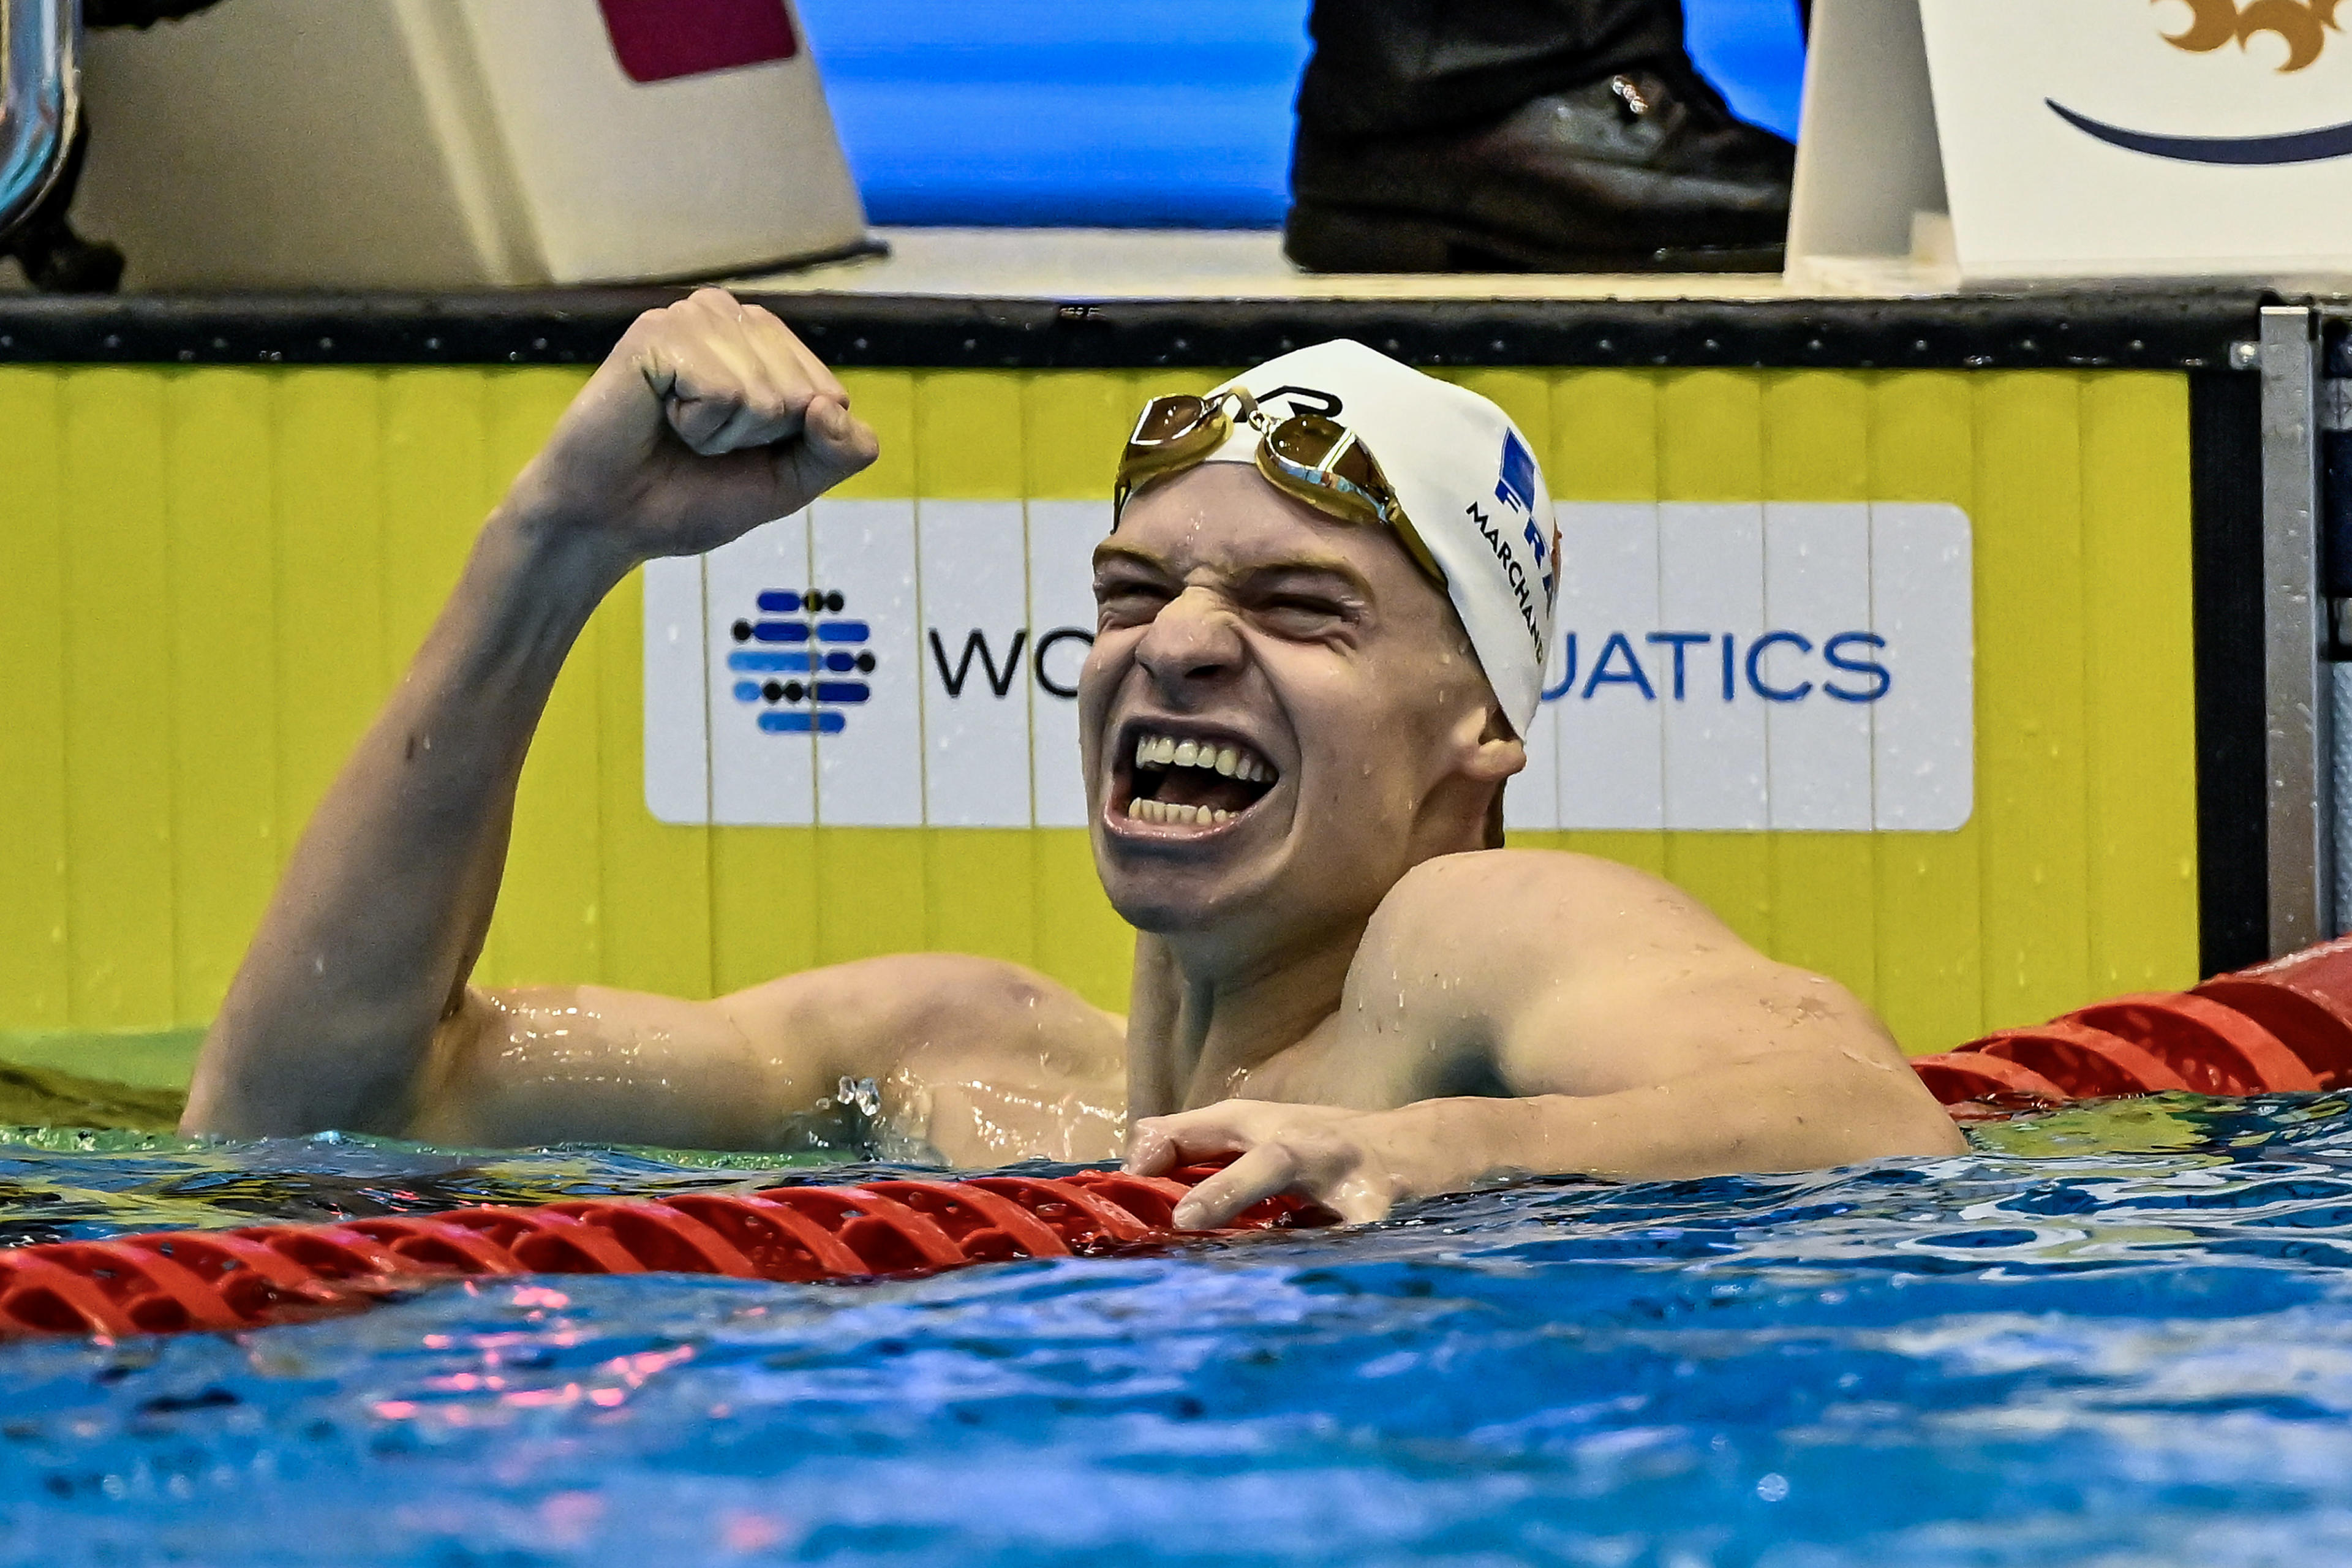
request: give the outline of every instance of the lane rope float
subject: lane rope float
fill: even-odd
[[[2181,1090],[2222,1097],[2332,1089],[2352,1084],[2352,937],[2206,982],[2189,992],[2128,995],[2075,1010],[2042,1026],[1998,1031],[1949,1052],[1915,1058],[1912,1065],[1936,1097],[1962,1119],[2074,1100]]]
[[[754,1193],[698,1192],[648,1199],[593,1199],[220,1231],[187,1229],[0,1249],[0,1338],[65,1334],[106,1339],[187,1331],[233,1331],[362,1310],[389,1297],[458,1279],[543,1274],[691,1273],[786,1282],[847,1281],[914,1276],[984,1262],[1130,1251],[1204,1237],[1174,1228],[1175,1205],[1220,1165],[1204,1163],[1157,1179],[1092,1170],[1064,1177],[1007,1175],[776,1187]],[[2352,937],[2174,993],[2130,995],[2077,1010],[2040,1026],[2006,1029],[1912,1064],[1935,1096],[1961,1120],[2078,1100],[2183,1089],[2221,1096],[2331,1089],[2352,1084]],[[1337,1216],[1300,1199],[1280,1196],[1257,1205],[1216,1235],[1329,1225]]]
[[[754,1193],[698,1192],[649,1199],[594,1199],[218,1231],[187,1229],[0,1249],[0,1338],[66,1334],[109,1339],[187,1331],[231,1331],[359,1310],[394,1295],[456,1279],[541,1274],[691,1273],[786,1282],[845,1281],[913,1276],[983,1262],[1129,1251],[1223,1234],[1329,1225],[1337,1216],[1296,1197],[1269,1198],[1236,1217],[1225,1232],[1180,1232],[1173,1210],[1192,1186],[1222,1167],[1212,1163],[1156,1179],[1092,1170],[1060,1178],[1015,1175],[778,1187]]]

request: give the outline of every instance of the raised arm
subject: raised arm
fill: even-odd
[[[874,460],[877,439],[851,412],[841,384],[769,312],[710,289],[639,318],[593,376],[483,529],[457,587],[402,681],[342,770],[302,837],[200,1055],[184,1128],[251,1136],[325,1129],[404,1131],[420,1119],[420,1093],[459,1069],[448,1058],[489,1041],[541,1001],[494,1001],[467,988],[496,904],[519,774],[541,713],[569,649],[600,601],[633,567],[650,557],[705,552],[802,506]],[[622,1035],[656,1037],[714,1061],[733,1051],[740,1023],[718,1007],[602,994],[598,1016]]]

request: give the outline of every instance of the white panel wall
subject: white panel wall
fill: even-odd
[[[1111,509],[1108,501],[1044,500],[1028,502],[1029,583],[1033,646],[1030,650],[1034,820],[1038,826],[1081,827],[1089,824],[1079,756],[1077,703],[1064,693],[1076,688],[1096,622],[1092,586],[1091,552],[1111,531]]]
[[[650,813],[659,821],[685,826],[710,821],[707,702],[704,563],[700,558],[665,558],[647,563],[642,573],[644,637],[644,760],[646,799]]]
[[[1873,822],[1873,744],[1870,704],[1841,695],[1866,690],[1844,671],[1825,667],[1831,647],[1846,662],[1871,655],[1869,646],[1846,639],[1871,629],[1871,528],[1867,509],[1850,505],[1771,505],[1764,510],[1764,617],[1769,633],[1802,640],[1777,643],[1757,660],[1765,690],[1792,695],[1765,704],[1769,826],[1781,830],[1868,831]]]
[[[924,647],[927,820],[933,826],[1008,827],[1032,825],[1026,542],[1022,502],[923,500],[917,503]]]
[[[1664,819],[1668,829],[1761,829],[1769,825],[1765,705],[1750,691],[1745,666],[1751,643],[1764,630],[1763,525],[1761,503],[1669,503],[1659,506],[1662,633],[1712,634],[1714,644],[1687,644],[1684,691],[1673,692],[1672,646],[1662,647],[1661,699],[1664,727]]]
[[[1561,826],[1653,831],[1664,826],[1662,721],[1657,702],[1635,686],[1616,680],[1595,681],[1595,666],[1619,635],[1637,658],[1644,650],[1643,637],[1660,623],[1658,521],[1654,505],[1593,503],[1559,506],[1561,579],[1555,632],[1561,672],[1545,689],[1559,691],[1558,816]],[[1624,663],[1613,659],[1608,674],[1622,674]]]
[[[825,825],[911,826],[924,823],[922,675],[914,504],[907,500],[821,500],[811,509],[812,587],[843,595],[843,609],[818,616],[815,625],[828,638],[811,651],[828,664],[851,666],[813,672],[822,683],[815,710],[838,716],[842,728],[817,737],[817,820]]]

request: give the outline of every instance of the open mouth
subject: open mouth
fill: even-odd
[[[1246,744],[1228,739],[1180,738],[1151,731],[1140,731],[1134,736],[1127,797],[1119,807],[1129,819],[1144,824],[1207,829],[1221,826],[1241,816],[1271,790],[1278,780],[1277,769]]]

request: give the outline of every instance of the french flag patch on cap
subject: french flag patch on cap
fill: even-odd
[[[1535,506],[1536,464],[1532,454],[1515,430],[1506,432],[1496,496],[1497,500],[1514,507],[1523,514],[1532,514]]]

